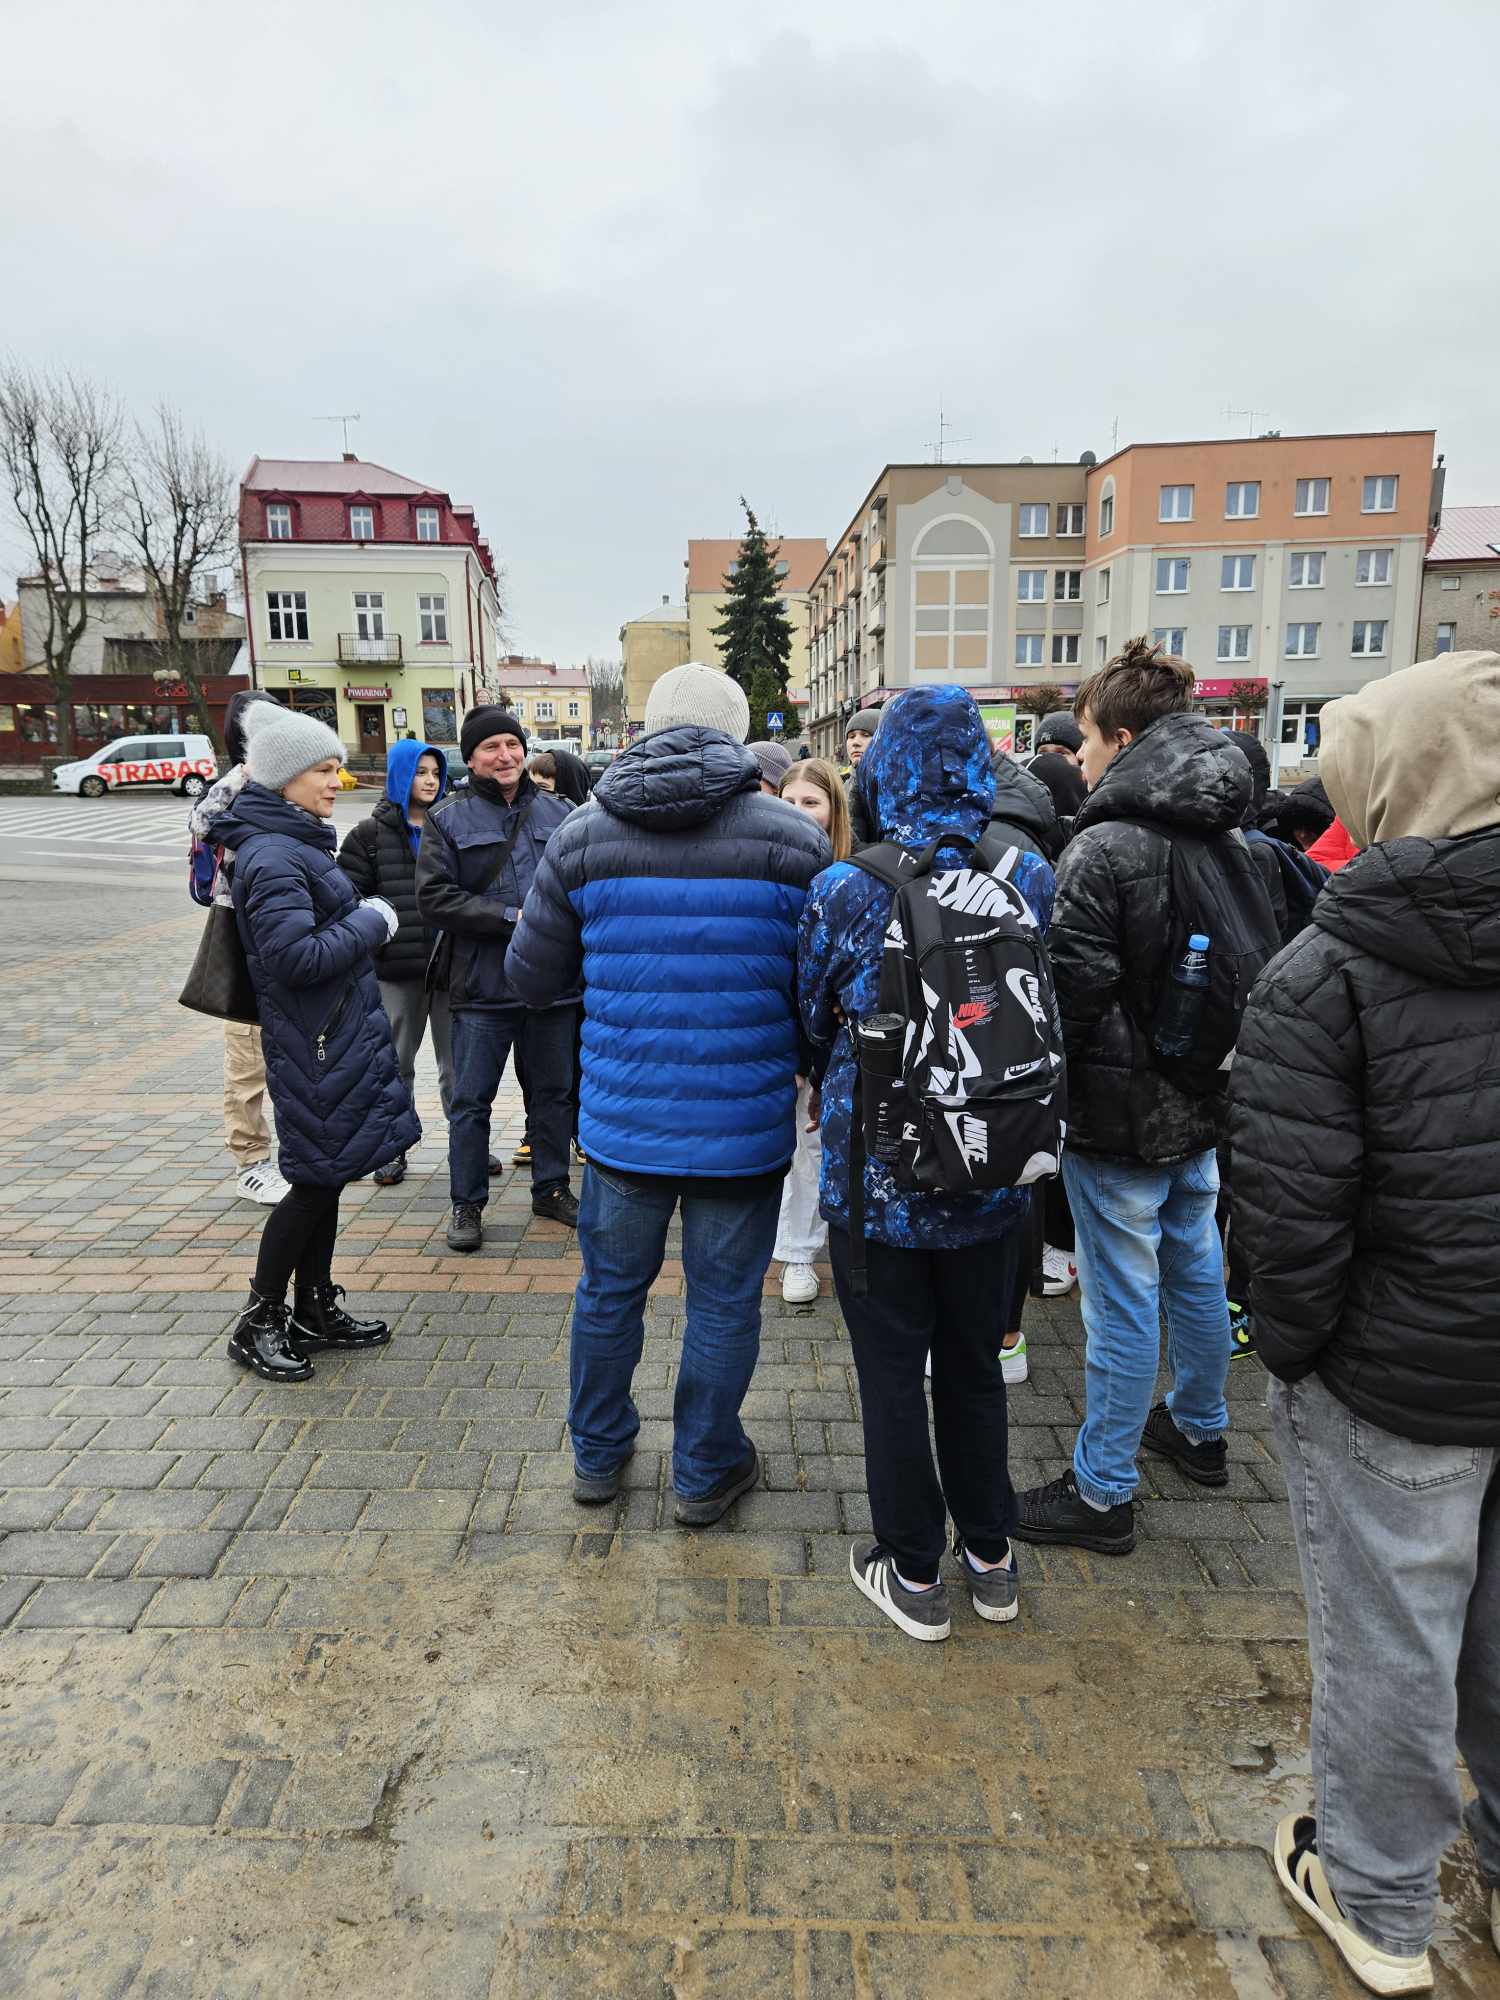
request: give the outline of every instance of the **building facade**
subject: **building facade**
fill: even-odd
[[[626,724],[628,733],[638,733],[644,725],[645,705],[652,687],[664,672],[691,659],[687,605],[672,603],[664,596],[659,607],[625,623],[620,629]]]
[[[739,540],[690,540],[685,563],[689,658],[714,666],[722,666],[722,650],[713,630],[723,619],[728,602],[724,582],[736,569],[740,547]],[[811,585],[827,559],[827,542],[819,537],[775,541],[777,583],[791,624],[792,642],[788,663],[789,698],[803,714],[807,707]]]
[[[1426,660],[1448,651],[1500,651],[1500,506],[1456,506],[1443,509],[1436,534],[1427,552],[1417,639],[1417,659]]]
[[[584,750],[592,743],[592,705],[588,672],[583,668],[564,668],[532,658],[510,655],[499,659],[493,670],[493,687],[485,693],[510,708],[527,729],[528,738],[562,742]]]
[[[379,766],[390,743],[409,732],[445,746],[456,744],[462,715],[492,680],[498,653],[499,602],[493,557],[470,507],[455,504],[447,493],[346,453],[339,461],[253,459],[240,488],[240,544],[254,682],[295,707],[317,713],[338,731],[356,761]]]

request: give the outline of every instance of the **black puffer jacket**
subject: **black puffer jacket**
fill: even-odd
[[[1162,826],[1206,838],[1236,830],[1250,796],[1251,776],[1245,757],[1202,717],[1184,713],[1161,718],[1120,753],[1080,808],[1057,872],[1057,898],[1048,944],[1063,1022],[1068,1065],[1069,1148],[1131,1161],[1167,1164],[1215,1147],[1225,1113],[1223,1097],[1197,1098],[1180,1091],[1154,1065],[1139,1021],[1150,1017],[1171,934],[1170,844]]]
[[[374,955],[377,978],[393,983],[422,981],[437,932],[424,926],[416,905],[416,855],[411,845],[405,811],[388,798],[381,800],[368,819],[357,823],[346,835],[339,857],[340,865],[363,896],[379,895],[391,903],[401,924],[397,936]]]
[[[1269,966],[1257,984],[1241,1030],[1232,1080],[1233,1225],[1249,1262],[1258,1351],[1272,1373],[1291,1382],[1315,1370],[1334,1397],[1379,1428],[1428,1443],[1496,1445],[1500,1433],[1500,828],[1453,840],[1402,839],[1372,847],[1331,878],[1318,900],[1311,927]]]
[[[995,778],[995,793],[990,822],[993,833],[1055,864],[1065,842],[1063,829],[1049,788],[1019,766],[1009,754],[997,750],[991,760]]]

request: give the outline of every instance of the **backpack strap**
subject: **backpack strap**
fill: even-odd
[[[851,862],[895,890],[931,871],[940,848],[959,846],[976,852],[983,843],[957,829],[944,829],[921,850],[912,850],[893,842],[882,842],[864,848],[850,856]]]
[[[863,1129],[863,1094],[858,1042],[851,1022],[848,1027],[854,1058],[849,1145],[849,1191],[850,1279],[852,1291],[859,1297],[868,1294],[868,1263],[865,1230],[865,1170],[867,1157]]]

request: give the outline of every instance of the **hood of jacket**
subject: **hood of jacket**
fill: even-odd
[[[1453,839],[1410,838],[1386,842],[1365,850],[1329,879],[1315,906],[1313,924],[1376,958],[1420,974],[1433,983],[1455,987],[1500,986],[1500,832],[1499,828]]]
[[[227,808],[213,819],[207,830],[207,839],[238,849],[254,834],[277,834],[334,852],[338,842],[333,820],[324,820],[287,801],[281,794],[247,780]]]
[[[555,768],[557,793],[578,807],[586,804],[592,792],[592,775],[583,759],[568,751],[557,750],[552,752]]]
[[[991,817],[1017,827],[1030,834],[1048,859],[1055,861],[1063,846],[1063,831],[1052,794],[1047,786],[1024,770],[1005,751],[996,751],[992,759],[995,787]]]
[[[592,796],[609,814],[654,831],[667,832],[705,824],[741,793],[759,791],[760,768],[750,751],[723,732],[694,725],[673,725],[641,738],[610,765],[595,785]]]
[[[409,810],[411,789],[419,760],[423,754],[432,754],[438,761],[441,782],[438,800],[446,796],[448,789],[448,772],[446,756],[437,746],[421,741],[400,739],[387,751],[385,795],[405,816]]]
[[[1500,824],[1500,652],[1471,651],[1447,654],[1368,683],[1356,693],[1325,705],[1320,720],[1319,774],[1340,820],[1359,848],[1412,835],[1437,840]]]
[[[1270,787],[1270,770],[1269,757],[1264,745],[1256,735],[1247,731],[1224,731],[1225,739],[1239,748],[1249,764],[1252,778],[1252,794],[1242,824],[1252,826],[1257,824]]]
[[[990,818],[996,793],[991,748],[982,718],[971,696],[963,688],[939,686],[903,690],[884,704],[880,726],[859,765],[861,788],[874,805],[880,837],[908,848],[922,848],[947,829],[977,841]]]
[[[1185,712],[1162,717],[1139,735],[1113,761],[1077,811],[1074,834],[1110,821],[1146,819],[1206,838],[1239,827],[1252,795],[1252,773],[1243,752],[1202,716]]]

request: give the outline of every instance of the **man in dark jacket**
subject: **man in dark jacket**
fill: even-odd
[[[574,993],[557,996],[534,1012],[507,981],[504,956],[549,839],[574,809],[564,798],[537,790],[526,773],[526,737],[521,723],[505,709],[486,705],[466,715],[459,740],[470,780],[465,789],[427,814],[417,864],[417,901],[420,918],[452,939],[446,974],[453,1027],[454,1082],[449,1124],[451,1217],[446,1240],[455,1250],[476,1251],[482,1242],[482,1213],[488,1195],[490,1110],[512,1046],[522,1045],[531,1144],[533,1213],[576,1227],[578,1209],[569,1187]]]
[[[1031,775],[1050,792],[1060,820],[1070,823],[1086,795],[1087,786],[1078,762],[1082,738],[1077,719],[1069,709],[1049,712],[1038,725],[1034,742],[1035,754],[1028,768]]]
[[[743,742],[750,720],[744,692],[724,673],[690,662],[661,676],[646,702],[646,733],[599,777],[592,802],[561,830],[544,859],[506,961],[512,991],[531,1007],[552,1007],[584,986],[580,1138],[587,1156],[579,1230],[584,1269],[573,1308],[570,1423],[575,1460],[574,1498],[586,1505],[614,1500],[640,1425],[630,1386],[642,1350],[645,1299],[662,1266],[671,1215],[681,1202],[687,1311],[674,1405],[673,1479],[679,1524],[707,1525],[759,1479],[759,1460],[738,1413],[758,1355],[761,1289],[775,1239],[783,1178],[794,1149],[799,1042],[794,995],[796,929],[809,882],[831,857],[827,839],[809,816],[761,794],[759,767]]]
[[[1273,1431],[1288,1483],[1306,1596],[1313,1672],[1312,1760],[1316,1815],[1292,1815],[1276,1830],[1275,1862],[1286,1891],[1324,1929],[1361,1979],[1374,1969],[1387,1993],[1427,1990],[1440,1856],[1459,1828],[1454,1738],[1479,1795],[1468,1817],[1500,1950],[1500,1079],[1495,1056],[1500,994],[1500,654],[1458,653],[1394,674],[1323,708],[1320,769],[1339,819],[1363,851],[1327,883],[1307,932],[1260,976],[1244,1018],[1233,1072],[1234,1226],[1247,1243],[1260,1354],[1269,1372]]]
[[[410,737],[394,743],[387,755],[385,795],[370,815],[348,831],[340,853],[340,864],[362,896],[381,895],[396,911],[400,926],[395,937],[375,955],[375,968],[382,1002],[391,1027],[404,1082],[413,1094],[416,1057],[429,1023],[438,1066],[441,1102],[445,1118],[450,1110],[452,1083],[451,1028],[447,992],[429,988],[425,977],[436,934],[421,921],[416,898],[416,862],[427,811],[443,796],[447,786],[446,758],[440,749]],[[372,1177],[378,1185],[396,1185],[406,1176],[405,1154],[379,1166]]]
[[[1018,1537],[1124,1555],[1135,1545],[1131,1501],[1138,1484],[1136,1455],[1143,1442],[1206,1486],[1226,1484],[1228,1319],[1215,1215],[1218,1181],[1215,1149],[1223,1118],[1223,1095],[1194,1096],[1161,1072],[1149,1033],[1173,940],[1172,844],[1178,832],[1209,843],[1235,839],[1252,787],[1246,758],[1202,717],[1189,712],[1193,669],[1138,639],[1079,689],[1077,704],[1089,790],[1060,866],[1050,948],[1068,1056],[1069,1126],[1064,1171],[1073,1218],[1087,1347],[1087,1412],[1068,1473],[1019,1497]],[[1163,1303],[1169,1315],[1175,1387],[1166,1402],[1151,1407]],[[1261,894],[1266,949],[1275,949],[1274,922]]]

